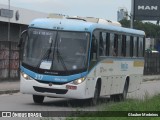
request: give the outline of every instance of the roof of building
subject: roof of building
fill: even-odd
[[[10,23],[23,24],[28,25],[33,19],[40,18],[45,18],[49,16],[47,15],[49,14],[40,12],[27,9],[21,8],[10,6],[10,10],[9,10],[7,5],[0,4],[0,21],[5,22],[9,22],[10,20]]]

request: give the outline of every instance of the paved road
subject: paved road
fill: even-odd
[[[108,98],[104,98],[100,99],[102,102],[102,103],[96,106],[90,106],[87,101],[74,100],[58,98],[45,98],[44,103],[44,104],[39,105],[33,103],[32,96],[30,95],[25,95],[20,93],[16,93],[18,94],[8,95],[10,94],[0,95],[0,111],[78,111],[82,110],[89,111],[98,111],[102,110],[104,104],[110,100]],[[150,82],[145,82],[141,85],[141,89],[138,91],[128,94],[128,98],[144,99],[147,96],[152,96],[160,93],[160,81],[148,81]]]
[[[148,97],[146,98],[151,97],[155,95],[160,94],[160,80],[155,81],[157,80],[153,81],[143,82],[141,85],[141,89],[132,93],[130,93],[128,94],[128,98],[133,98],[138,99],[136,98],[141,99],[146,99],[144,98]]]
[[[19,93],[11,95],[4,94],[6,95],[0,95],[0,111],[33,111],[72,111],[76,110],[75,111],[79,110],[94,111],[100,110],[101,105],[94,106],[90,106],[87,101],[73,100],[69,99],[57,98],[45,98],[43,104],[34,104],[31,95],[21,94],[22,93]]]

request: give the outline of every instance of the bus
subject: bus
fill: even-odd
[[[110,24],[103,24],[95,22],[89,22],[84,19],[54,18],[42,18],[36,19],[31,22],[27,30],[22,33],[19,45],[22,53],[21,68],[20,92],[26,94],[32,94],[34,103],[43,103],[45,97],[60,98],[83,99],[88,99],[91,103],[95,105],[101,96],[110,96],[111,99],[122,100],[126,99],[127,93],[132,92],[139,89],[143,76],[144,62],[145,40],[145,35],[144,31],[126,28]]]

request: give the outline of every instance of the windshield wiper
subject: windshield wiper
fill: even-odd
[[[68,70],[62,57],[60,51],[59,53],[58,47],[56,53],[57,51],[57,58],[59,62],[59,59],[62,64],[63,67],[67,72]]]
[[[55,51],[57,55],[57,59],[59,63],[59,59],[63,67],[68,72],[68,70],[65,64],[65,62],[64,62],[63,57],[61,56],[61,53],[59,51],[58,39],[57,38],[58,38],[58,35],[56,36],[55,44],[54,43],[53,60],[54,60]],[[52,67],[54,67],[52,66]],[[58,33],[57,33],[58,34]],[[52,64],[53,65],[53,64]]]
[[[37,68],[39,68],[42,61],[42,60],[47,59],[47,62],[51,53],[52,43],[53,45],[53,38],[49,48],[45,53],[41,59],[38,63]]]

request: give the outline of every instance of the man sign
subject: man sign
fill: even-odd
[[[134,0],[134,19],[137,20],[160,20],[160,0]]]

